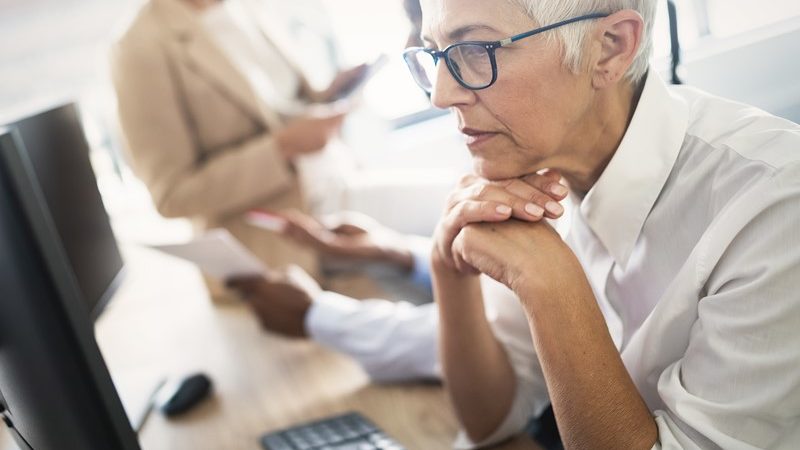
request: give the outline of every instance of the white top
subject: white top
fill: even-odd
[[[571,210],[568,243],[581,261],[630,375],[655,418],[660,433],[655,449],[757,449],[800,449],[800,183],[800,127],[756,109],[711,96],[689,87],[669,87],[651,71],[631,124],[613,159],[585,199]],[[507,419],[485,443],[495,442],[517,432],[550,401],[531,341],[524,313],[518,302],[501,303],[510,322],[517,321],[516,333],[502,335],[518,377],[518,393]],[[461,434],[458,444],[462,447],[474,446]]]
[[[209,7],[201,13],[201,19],[213,40],[223,51],[235,66],[245,77],[261,100],[271,108],[287,115],[294,114],[298,109],[302,109],[302,103],[296,99],[301,83],[299,74],[255,20],[244,5],[238,0],[226,0]],[[292,49],[281,49],[286,52]]]
[[[610,164],[583,202],[569,208],[558,227],[581,261],[628,370],[657,421],[660,435],[656,448],[800,449],[800,233],[796,232],[800,210],[800,127],[749,107],[710,96],[688,87],[668,87],[651,72],[629,129]],[[375,380],[441,376],[437,355],[437,313],[434,305],[415,307],[383,301],[360,302],[326,293],[313,305],[305,323],[314,339],[356,357]],[[481,445],[496,442],[522,430],[530,418],[539,414],[549,403],[544,379],[533,348],[525,315],[513,293],[496,283],[483,282],[487,313],[497,338],[504,344],[518,378],[516,400],[504,423]],[[456,444],[461,448],[473,447],[462,432]]]

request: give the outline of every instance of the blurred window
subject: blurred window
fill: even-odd
[[[108,45],[121,24],[130,18],[142,0],[0,0],[0,80],[0,118],[6,113],[11,114],[30,105],[42,102],[47,103],[59,98],[76,98],[95,85],[107,66],[106,59]]]
[[[711,36],[718,37],[726,37],[731,36],[800,16],[800,0],[770,0],[766,1],[750,0],[702,0],[698,3],[704,3],[707,9],[708,31]]]

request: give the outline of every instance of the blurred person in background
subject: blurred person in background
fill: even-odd
[[[300,49],[279,47],[261,17],[270,12],[260,0],[148,0],[114,49],[111,63],[119,114],[134,172],[146,183],[158,211],[165,217],[191,218],[197,231],[224,226],[270,267],[279,269],[293,262],[317,277],[318,267],[315,252],[245,223],[243,213],[253,208],[307,210],[309,201],[297,170],[303,157],[322,151],[339,129],[345,114],[340,106],[306,108],[310,105],[331,103],[357,83],[365,72],[364,65],[339,73],[327,89],[315,91],[287,55]],[[213,298],[224,298],[228,294],[216,283],[208,279]]]
[[[410,24],[409,32],[406,44],[406,48],[420,46],[422,43],[420,35],[422,20],[422,12],[419,0],[404,0],[403,3],[404,9]]]

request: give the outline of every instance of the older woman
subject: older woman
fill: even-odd
[[[409,49],[405,55],[413,74],[438,107],[451,107],[467,140],[477,177],[468,178],[453,195],[438,227],[432,261],[435,295],[440,307],[441,351],[446,385],[465,433],[463,446],[494,443],[521,430],[528,419],[551,403],[566,448],[798,448],[800,444],[800,293],[800,127],[762,112],[687,88],[669,88],[648,67],[655,0],[535,1],[423,0],[423,39],[427,48]],[[576,205],[567,214],[569,230],[563,238],[547,224],[518,221],[509,216],[505,192],[497,186],[546,168],[561,171]],[[484,273],[510,287],[518,300],[504,303],[500,316],[517,316],[521,326],[493,333],[491,319],[487,319],[476,273]]]

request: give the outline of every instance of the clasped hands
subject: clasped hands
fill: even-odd
[[[557,219],[563,215],[565,209],[559,203],[567,197],[568,189],[560,181],[560,174],[555,171],[546,171],[517,179],[490,181],[471,175],[463,177],[458,186],[450,195],[434,236],[432,267],[434,277],[470,277],[482,273],[504,284],[519,294],[520,290],[543,287],[563,269],[564,258],[575,258],[560,236],[543,218]]]

